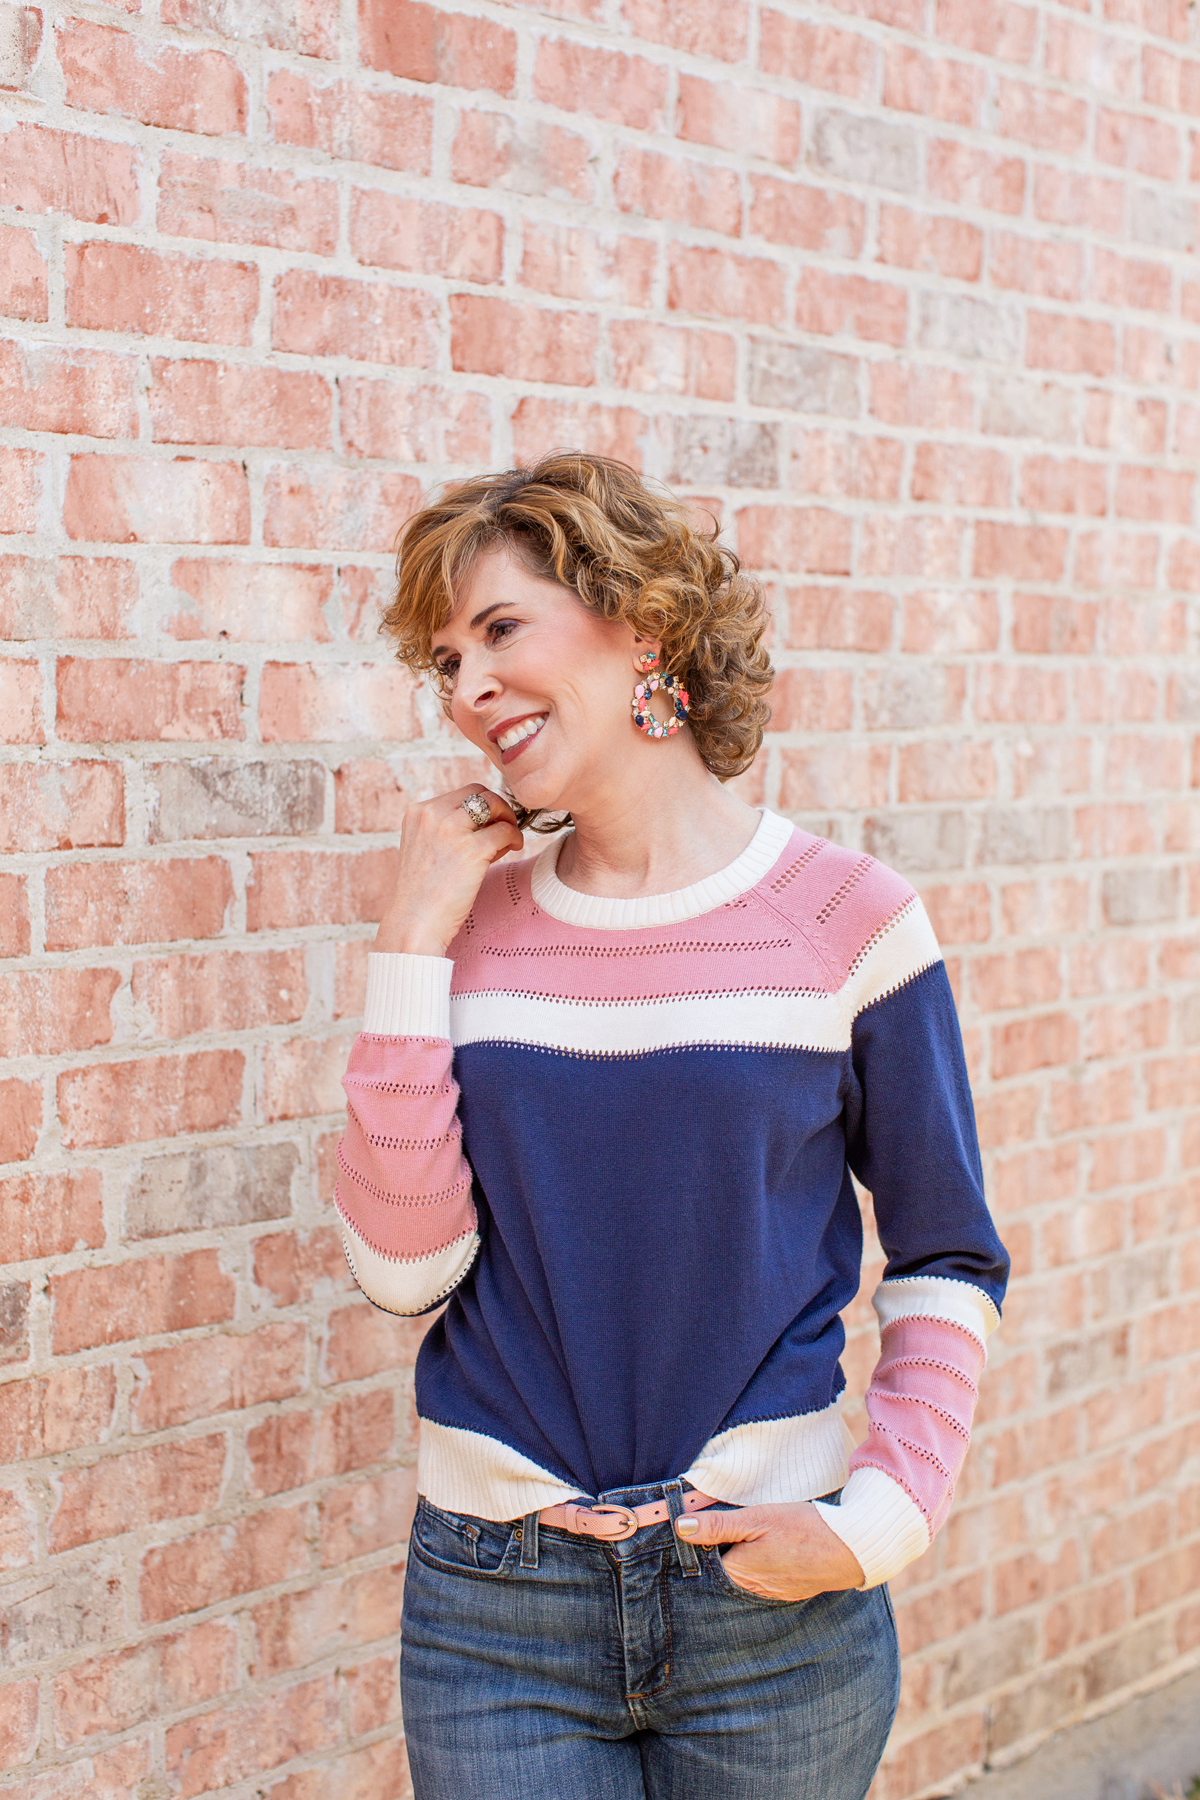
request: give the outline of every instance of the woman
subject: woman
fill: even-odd
[[[460,789],[407,811],[396,888],[370,957],[364,1029],[352,1053],[337,1202],[348,1256],[364,1293],[386,1310],[414,1315],[448,1302],[418,1358],[419,1492],[405,1594],[401,1677],[417,1800],[861,1800],[895,1714],[899,1666],[885,1579],[925,1550],[948,1509],[1008,1264],[986,1209],[961,1041],[943,963],[919,900],[897,874],[748,806],[722,783],[750,764],[767,715],[764,598],[728,553],[622,464],[558,453],[532,469],[461,482],[409,522],[401,538],[398,596],[383,622],[407,666],[432,671],[454,725],[497,767],[497,787]],[[876,1298],[883,1349],[867,1400],[871,1435],[851,1457],[838,1410],[843,1310],[858,1288],[862,1231],[851,1171],[871,1190],[888,1265]],[[534,860],[503,862],[522,847],[521,824],[549,830],[574,824]]]

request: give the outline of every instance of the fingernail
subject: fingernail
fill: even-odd
[[[695,1535],[699,1529],[698,1522],[693,1519],[684,1518],[677,1521],[676,1528],[679,1534],[686,1537]]]

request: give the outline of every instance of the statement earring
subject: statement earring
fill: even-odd
[[[653,672],[659,660],[658,652],[646,652],[638,660],[643,671],[643,679],[635,687],[632,702],[632,712],[634,725],[651,738],[667,738],[674,735],[686,720],[690,707],[689,697],[676,676],[665,672]],[[658,722],[650,711],[649,696],[660,688],[673,704],[673,716],[665,722]]]

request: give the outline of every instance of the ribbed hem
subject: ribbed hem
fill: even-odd
[[[890,1325],[907,1318],[931,1317],[957,1325],[978,1339],[986,1347],[987,1338],[999,1322],[1000,1313],[987,1294],[972,1283],[951,1277],[915,1276],[882,1281],[875,1290],[872,1303],[878,1318],[881,1332]]]
[[[868,1466],[851,1472],[838,1504],[815,1502],[822,1518],[855,1555],[864,1571],[864,1588],[872,1588],[891,1578],[929,1547],[932,1533],[922,1511],[898,1484],[880,1470]]]
[[[557,877],[556,866],[563,839],[550,844],[535,860],[531,879],[533,899],[541,909],[560,922],[591,930],[630,930],[664,926],[697,917],[731,901],[754,887],[778,861],[794,831],[789,821],[764,809],[753,839],[737,859],[722,870],[689,887],[662,894],[632,898],[616,898],[590,895],[568,888]]]
[[[488,1435],[421,1419],[418,1460],[418,1491],[435,1505],[447,1511],[498,1521],[515,1519],[531,1511],[580,1497],[581,1493],[510,1446]]]
[[[778,1420],[755,1421],[733,1427],[709,1440],[683,1478],[714,1499],[738,1506],[794,1502],[834,1491],[846,1481],[848,1452],[855,1447],[836,1403],[821,1411]]]
[[[362,1030],[370,1034],[392,1036],[415,1036],[450,1039],[449,993],[454,961],[448,958],[412,954],[371,952],[368,956],[367,984]]]

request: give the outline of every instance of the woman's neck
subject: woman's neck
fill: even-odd
[[[714,778],[697,757],[673,758],[656,780],[635,793],[628,787],[595,797],[580,808],[572,806],[575,829],[562,846],[556,869],[558,879],[575,891],[607,898],[634,898],[668,892],[690,886],[728,866],[748,847],[762,816]]]

